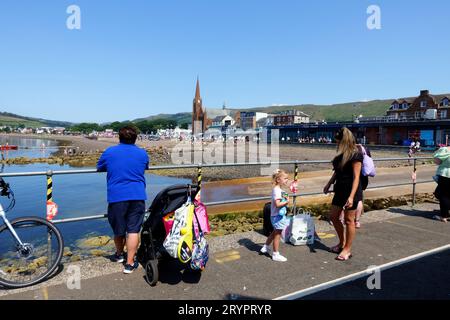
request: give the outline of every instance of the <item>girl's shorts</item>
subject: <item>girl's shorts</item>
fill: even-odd
[[[289,225],[290,221],[287,217],[286,215],[279,215],[279,214],[275,216],[271,216],[271,222],[275,230],[283,230]]]

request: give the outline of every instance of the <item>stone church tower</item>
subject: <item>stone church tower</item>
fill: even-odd
[[[203,110],[202,104],[202,100],[200,94],[200,92],[199,79],[197,78],[196,90],[195,97],[193,101],[193,105],[192,126],[192,134],[195,135],[200,133],[204,133],[207,130],[208,120],[206,113],[207,112]]]

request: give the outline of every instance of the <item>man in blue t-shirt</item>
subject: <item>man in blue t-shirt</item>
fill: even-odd
[[[124,262],[125,259],[124,250],[125,243],[127,248],[127,259],[123,273],[132,273],[138,266],[138,262],[134,260],[139,241],[138,235],[142,224],[145,211],[146,190],[145,171],[148,167],[149,163],[149,157],[145,151],[135,145],[137,134],[136,128],[127,126],[120,129],[119,134],[120,144],[106,149],[101,156],[97,164],[97,171],[102,172],[107,172],[107,190],[108,212],[108,219],[114,233],[114,240],[116,248],[116,252],[113,260],[119,262]]]

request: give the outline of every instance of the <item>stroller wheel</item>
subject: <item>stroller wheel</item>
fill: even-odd
[[[150,286],[154,286],[157,284],[159,276],[158,265],[158,260],[150,260],[146,262],[145,267],[145,272],[146,272],[145,276],[146,280]]]

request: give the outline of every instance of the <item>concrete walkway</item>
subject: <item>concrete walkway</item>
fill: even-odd
[[[342,263],[333,259],[337,256],[327,251],[329,247],[336,244],[337,239],[331,226],[322,221],[317,221],[317,228],[323,238],[322,243],[317,242],[313,247],[282,245],[280,250],[289,260],[284,263],[274,262],[267,256],[257,254],[265,237],[256,232],[251,232],[212,239],[210,260],[205,271],[200,274],[187,272],[174,260],[160,262],[160,280],[156,287],[151,287],[144,281],[144,271],[141,267],[129,276],[121,273],[121,266],[114,264],[103,258],[98,258],[67,265],[55,278],[34,287],[16,290],[0,290],[0,299],[121,299],[131,300],[162,299],[166,300],[175,299],[230,299],[249,298],[272,299],[284,296],[356,273],[367,270],[368,266],[378,266],[450,244],[450,223],[444,223],[430,219],[438,208],[437,204],[426,203],[418,205],[413,209],[407,206],[369,212],[362,217],[362,228],[358,230],[353,252],[354,258]],[[348,295],[348,287],[339,291],[339,285],[332,289],[334,294],[318,296],[320,298],[361,298],[368,295],[369,289],[364,288],[368,275],[359,281],[361,286],[357,289],[353,288],[355,295]],[[439,269],[442,286],[440,298],[450,298],[450,270],[431,264],[430,269],[434,266]],[[67,283],[73,276],[73,266],[80,267],[81,275],[80,289],[68,289]],[[383,270],[382,275],[383,285],[381,290],[396,290],[394,286],[388,284],[390,277],[383,278]],[[414,290],[408,290],[405,294],[407,299],[423,298]],[[409,275],[419,280],[425,274]],[[449,249],[441,253],[448,256]],[[401,274],[409,274],[407,268]],[[431,294],[434,288],[428,288]]]

